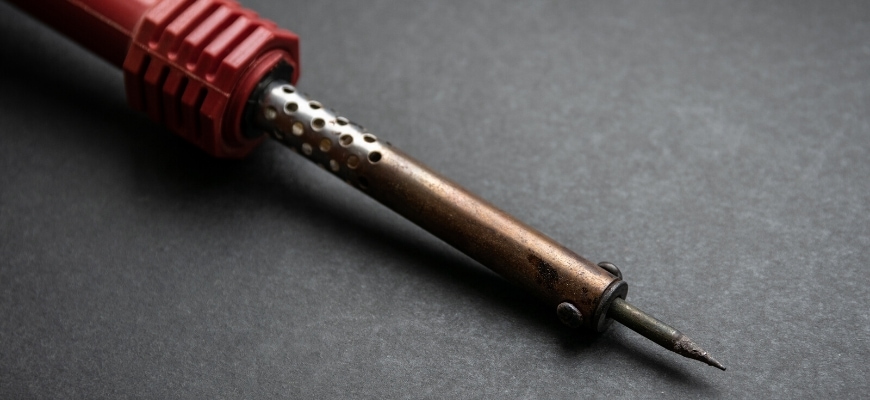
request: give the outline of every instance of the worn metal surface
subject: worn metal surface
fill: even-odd
[[[723,365],[714,359],[704,350],[685,335],[676,329],[651,316],[620,298],[616,298],[612,303],[608,312],[608,316],[646,337],[663,347],[686,357],[701,361],[720,369],[725,370]]]
[[[501,275],[525,288],[555,308],[559,303],[570,302],[581,316],[591,316],[572,324],[592,331],[599,331],[607,328],[607,306],[614,297],[625,296],[627,285],[615,276],[435,172],[353,123],[305,96],[288,84],[277,82],[266,88],[256,119],[257,125],[285,145],[316,163],[383,204]]]

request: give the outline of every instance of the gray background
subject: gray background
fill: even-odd
[[[215,161],[126,107],[120,73],[7,5],[0,4],[0,344],[0,398],[482,398],[642,398],[864,396],[870,391],[864,361],[870,356],[868,304],[870,220],[870,7],[866,1],[592,2],[250,1],[244,3],[303,37],[301,89],[593,261],[610,260],[621,266],[630,285],[629,300],[687,333],[730,368],[725,373],[669,353],[619,325],[599,337],[579,337],[561,328],[553,313],[489,271],[276,144],[267,143],[244,161]]]

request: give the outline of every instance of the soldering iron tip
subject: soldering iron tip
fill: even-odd
[[[725,371],[726,367],[708,355],[707,360],[706,360],[708,364],[713,366],[721,370]]]
[[[727,369],[724,366],[713,358],[708,353],[686,336],[682,335],[674,344],[674,351],[686,357],[701,361],[724,371]]]
[[[722,370],[726,369],[723,365],[714,359],[704,350],[685,335],[634,306],[621,298],[615,298],[612,303],[608,312],[608,316],[637,332],[663,347],[680,355],[706,363]]]

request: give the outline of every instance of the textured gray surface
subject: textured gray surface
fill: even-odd
[[[479,265],[271,142],[243,162],[214,161],[125,107],[120,73],[5,5],[0,3],[0,284],[0,398],[420,398],[531,398],[861,397],[870,391],[864,360],[870,357],[870,269],[870,8],[866,1],[685,2],[579,2],[287,1],[261,0],[244,3],[300,34],[303,40],[302,88],[433,167],[592,260],[610,260],[621,266],[631,286],[629,300],[689,334],[730,368],[726,373],[670,354],[620,326],[596,338],[574,337],[559,326],[552,314]]]

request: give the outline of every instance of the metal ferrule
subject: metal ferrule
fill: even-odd
[[[551,305],[554,311],[560,303],[569,302],[579,311],[579,323],[572,325],[593,331],[603,331],[609,324],[607,309],[614,298],[625,296],[627,285],[618,278],[445,178],[341,116],[301,93],[288,83],[276,82],[269,85],[263,93],[255,119],[258,127],[286,146],[304,156],[431,233],[508,279],[524,287]]]

